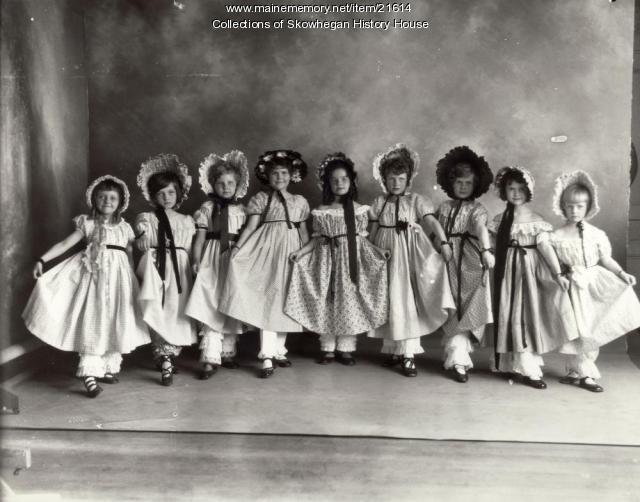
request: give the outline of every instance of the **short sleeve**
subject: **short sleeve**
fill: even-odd
[[[138,214],[135,220],[134,227],[135,225],[136,234],[139,236],[143,234],[149,234],[150,230],[149,229],[151,224],[150,217],[150,213],[146,212]]]
[[[433,204],[431,200],[421,195],[416,195],[415,202],[415,210],[417,218],[421,220],[428,215],[434,215],[435,209]]]
[[[305,197],[299,196],[298,195],[299,201],[298,199],[298,203],[300,210],[300,221],[304,221],[308,219],[310,212],[310,208],[308,202]]]
[[[192,216],[190,215],[185,215],[185,220],[184,218],[186,229],[187,227],[188,232],[192,234],[192,235],[196,233],[196,229],[195,222]]]
[[[497,234],[503,215],[503,213],[500,213],[496,215],[495,214],[494,218],[489,221],[487,225],[487,229],[493,234]]]
[[[263,190],[254,195],[249,201],[247,205],[247,215],[260,215],[264,212],[268,198],[267,194]]]
[[[476,228],[477,226],[487,225],[488,219],[488,213],[485,207],[481,204],[477,204],[473,210],[471,216],[471,220]]]
[[[73,222],[76,229],[80,231],[84,236],[85,238],[89,237],[90,231],[88,221],[88,215],[80,215],[73,218]]]
[[[378,222],[382,205],[383,197],[377,196],[372,203],[369,209],[369,213],[368,217],[370,222]]]
[[[201,229],[207,230],[209,226],[209,222],[211,217],[213,205],[211,201],[206,201],[208,202],[203,203],[199,209],[194,213],[193,218],[194,219],[196,228]]]
[[[551,244],[551,239],[552,231],[542,231],[536,235],[536,243],[537,245],[546,244]]]
[[[610,257],[612,254],[612,248],[610,242],[605,232],[597,229],[596,240],[598,248],[598,253],[600,258],[606,257]]]
[[[129,242],[135,240],[135,235],[133,230],[130,224],[124,220],[122,220],[122,223],[124,227],[124,231],[126,239]]]

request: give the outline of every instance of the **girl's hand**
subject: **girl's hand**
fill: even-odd
[[[565,275],[561,274],[555,276],[556,281],[559,285],[563,291],[568,291],[570,287],[570,281]]]
[[[149,238],[145,235],[143,236],[142,236],[136,240],[136,247],[137,247],[139,251],[143,252],[147,251],[150,247],[150,242]]]
[[[445,244],[441,245],[441,255],[445,262],[449,262],[451,259],[453,255],[451,247],[452,246],[448,244]]]
[[[495,264],[495,258],[493,254],[492,253],[488,251],[484,251],[483,253],[482,251],[481,259],[482,263],[485,268],[490,270],[494,268]]]
[[[235,246],[233,246],[230,252],[230,258],[233,259],[237,254],[239,250],[239,247]]]
[[[384,255],[387,260],[389,260],[391,257],[391,252],[388,250],[384,250]]]
[[[290,261],[294,262],[295,264],[300,257],[300,255],[299,250],[298,250],[291,253],[290,253],[289,257]]]
[[[636,284],[636,280],[635,276],[632,275],[623,271],[621,271],[618,275],[621,279],[629,285],[631,286],[635,286]]]
[[[39,260],[34,267],[33,270],[33,275],[34,279],[38,279],[43,273],[43,266],[42,264]]]
[[[192,271],[194,276],[196,276],[198,274],[199,270],[199,263],[193,263],[192,266]]]

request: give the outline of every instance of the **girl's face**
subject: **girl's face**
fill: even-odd
[[[286,167],[277,166],[270,170],[268,177],[270,187],[278,191],[286,189],[290,181],[291,177],[289,171]]]
[[[589,207],[590,199],[589,195],[585,193],[575,193],[570,195],[568,199],[564,201],[563,206],[564,213],[566,217],[570,222],[577,223],[581,221],[585,218]]]
[[[399,174],[389,173],[385,179],[385,185],[389,193],[393,195],[399,195],[403,194],[406,190],[408,182],[408,177],[407,173],[403,173]]]
[[[330,179],[330,186],[332,193],[336,196],[343,196],[348,193],[350,188],[351,182],[347,173],[344,168],[336,168],[331,172]]]
[[[164,209],[172,209],[176,205],[177,199],[177,192],[175,187],[173,183],[170,183],[169,185],[155,193],[154,199],[155,203],[160,207]]]
[[[518,206],[526,203],[527,197],[527,193],[525,184],[513,180],[508,182],[505,188],[505,192],[507,201],[515,206]]]
[[[96,206],[96,210],[101,214],[105,216],[111,217],[115,213],[119,207],[120,203],[120,196],[118,192],[114,190],[105,190],[97,193],[95,198]]]
[[[216,180],[213,186],[214,192],[218,197],[225,199],[231,199],[235,195],[237,186],[237,181],[235,175],[231,173],[226,173],[219,176]]]
[[[453,193],[457,199],[465,199],[469,198],[473,194],[475,186],[475,175],[472,173],[467,174],[467,175],[455,178],[453,185]]]

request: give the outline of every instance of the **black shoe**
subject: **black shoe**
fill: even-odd
[[[522,383],[533,388],[538,389],[545,389],[547,388],[547,384],[541,379],[536,380],[525,376],[522,380]]]
[[[270,360],[272,365],[270,366],[272,367],[264,367],[260,370],[259,377],[265,379],[270,377],[274,374],[275,368],[273,364],[273,359],[271,358],[266,358],[263,360]]]
[[[335,361],[336,357],[334,352],[330,352],[324,351],[326,352],[322,352],[321,358],[316,362],[319,364],[324,365],[332,363]]]
[[[104,373],[106,374],[102,377],[97,379],[99,381],[103,383],[110,384],[115,384],[119,383],[119,380],[116,374],[110,373]]]
[[[579,385],[580,381],[580,379],[576,377],[574,377],[570,375],[565,375],[567,376],[564,376],[559,379],[559,383],[571,385]]]
[[[173,384],[173,380],[174,368],[172,359],[168,356],[163,356],[161,364],[161,384],[164,386],[170,386]]]
[[[356,364],[356,361],[353,356],[351,352],[337,352],[336,357],[341,364],[348,366],[352,366]]]
[[[287,358],[286,357],[279,359],[275,359],[276,365],[283,368],[287,367],[291,367],[292,366],[292,362]]]
[[[84,383],[86,390],[87,396],[91,398],[95,398],[101,393],[103,389],[99,386],[95,377],[91,376],[86,376],[88,377],[84,377]]]
[[[222,367],[229,369],[236,369],[240,366],[239,365],[234,359],[230,358],[223,358],[222,361]]]
[[[461,383],[466,383],[469,379],[467,371],[461,372],[454,368],[451,368],[449,371],[455,381]]]
[[[402,363],[402,357],[397,355],[390,355],[383,361],[382,365],[385,367],[393,367]]]
[[[218,369],[218,365],[215,364],[205,363],[203,367],[200,371],[197,377],[201,380],[206,380],[208,379],[216,373]]]
[[[587,378],[583,378],[579,380],[579,384],[578,384],[580,387],[595,393],[600,393],[604,391],[603,387],[598,384],[594,382],[593,383],[589,383],[587,382]]]
[[[404,357],[402,360],[402,371],[405,377],[417,377],[417,371],[414,358],[410,358]]]

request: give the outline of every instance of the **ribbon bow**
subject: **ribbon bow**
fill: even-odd
[[[170,254],[179,294],[181,294],[182,290],[178,267],[175,242],[170,223],[168,217],[164,208],[158,208],[155,212],[159,222],[158,229],[158,244],[157,267],[161,278],[163,282],[163,289],[162,304],[164,308],[165,292],[165,287],[164,283],[166,274],[166,251],[169,250]]]

